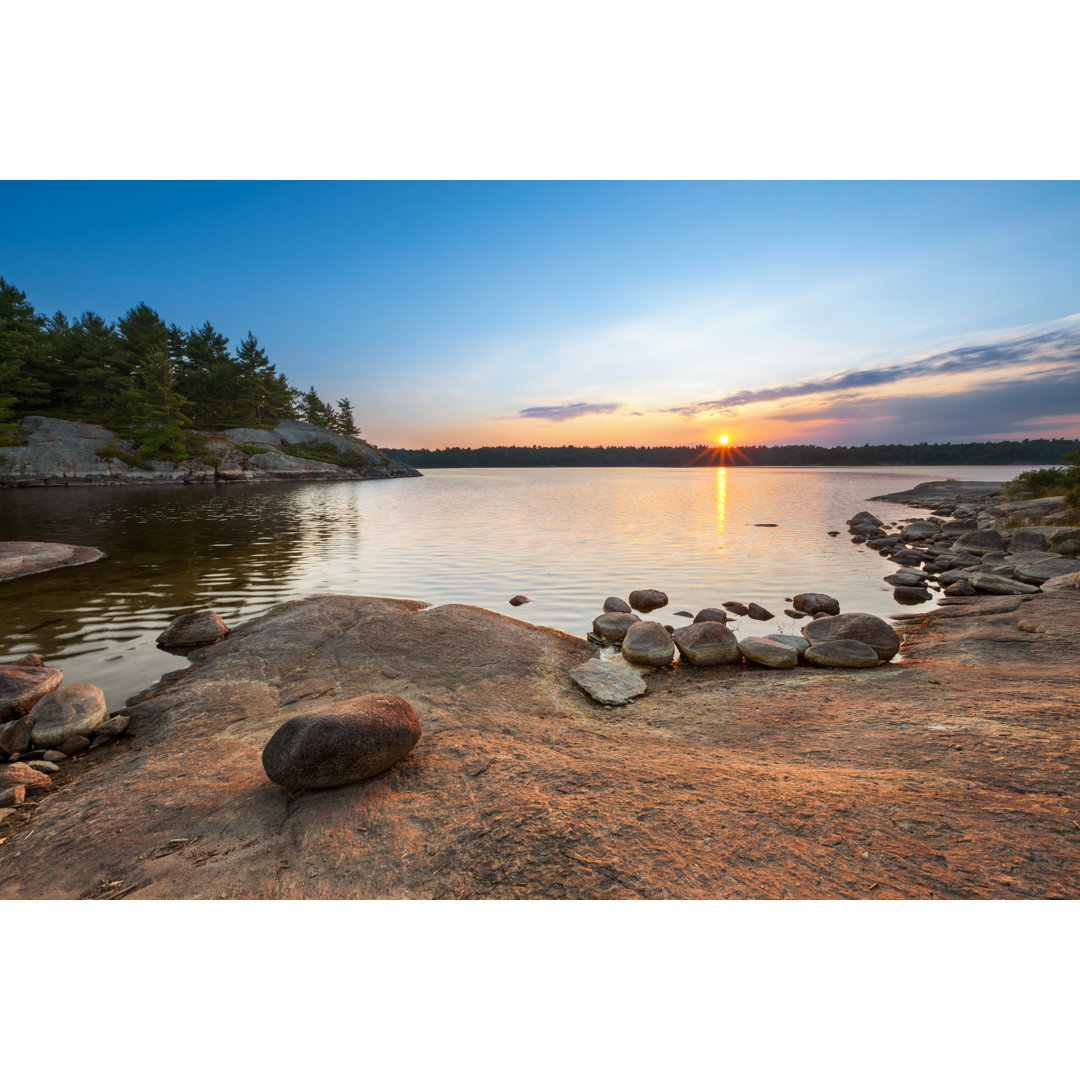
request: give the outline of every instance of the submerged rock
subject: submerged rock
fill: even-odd
[[[671,636],[661,623],[650,621],[638,621],[628,629],[622,643],[622,655],[628,660],[635,663],[659,667],[667,665],[674,658],[675,644]]]
[[[403,759],[418,742],[422,734],[420,722],[412,706],[402,698],[391,694],[369,694],[315,709],[291,718],[274,733],[261,754],[263,767],[270,780],[288,790],[335,788],[358,782],[384,771]]]
[[[214,643],[227,635],[229,630],[225,623],[213,610],[206,609],[178,617],[156,638],[157,644],[165,648],[179,648],[192,647]]]
[[[567,672],[571,679],[593,699],[603,704],[622,705],[646,692],[647,686],[644,680],[627,665],[614,663],[596,658],[592,658],[584,664]]]
[[[713,620],[705,620],[676,630],[672,636],[682,658],[694,666],[709,666],[736,663],[740,660],[739,646],[734,634],[721,622]]]

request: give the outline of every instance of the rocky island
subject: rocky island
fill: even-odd
[[[769,665],[772,653],[799,652],[794,640],[731,655],[713,629],[673,639],[683,656],[713,659],[661,664],[599,658],[603,645],[476,608],[367,597],[321,596],[290,603],[191,653],[192,666],[164,678],[110,718],[93,767],[71,768],[31,813],[19,806],[0,833],[0,897],[229,898],[1075,898],[1080,892],[1080,752],[1075,733],[1075,660],[1080,640],[1080,597],[1074,572],[1024,583],[1016,569],[1073,560],[1058,550],[1069,538],[1001,524],[1000,538],[1040,557],[1009,562],[1006,544],[974,557],[994,496],[952,496],[965,528],[950,539],[939,493],[930,526],[877,537],[869,523],[852,519],[853,539],[878,544],[885,558],[927,567],[958,560],[973,592],[947,597],[932,611],[897,617],[893,639],[874,626],[873,666],[807,666],[805,656],[839,618],[845,640],[866,635],[854,613],[835,615],[821,593],[792,598],[811,630],[793,664]],[[407,701],[422,731],[397,764],[357,783],[317,790],[274,784],[263,767],[265,749],[283,726],[369,696]],[[619,705],[603,705],[570,674],[595,663],[626,665],[647,688]],[[663,592],[635,594],[642,612],[668,602]],[[719,608],[695,626],[724,628]]]

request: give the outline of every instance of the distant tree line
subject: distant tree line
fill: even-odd
[[[177,459],[196,453],[199,441],[192,428],[272,427],[282,419],[303,419],[346,435],[358,435],[349,398],[338,399],[336,406],[322,400],[313,386],[304,394],[291,386],[250,332],[236,348],[208,322],[186,331],[164,319],[145,303],[138,303],[113,323],[88,310],[72,322],[61,311],[50,317],[37,313],[25,294],[0,276],[0,443],[13,439],[15,418],[34,413],[100,424],[130,435],[142,458]]]
[[[716,447],[707,445],[646,447],[602,446],[485,446],[477,448],[448,447],[441,449],[388,449],[387,455],[421,469],[475,467],[585,467],[784,466],[997,465],[1060,464],[1065,456],[1080,449],[1080,441],[1069,439],[1026,439],[988,442],[896,444],[833,447],[829,448],[809,445]]]

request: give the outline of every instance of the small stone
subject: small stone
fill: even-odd
[[[952,582],[943,590],[945,596],[953,597],[956,596],[970,596],[976,594],[976,590],[967,579],[960,579]]]
[[[73,683],[57,690],[38,702],[29,714],[34,745],[40,748],[55,748],[73,735],[91,736],[107,720],[107,711],[103,691],[99,687],[85,683]]]
[[[669,597],[662,591],[653,589],[633,590],[629,596],[630,607],[640,612],[647,613],[667,605]]]
[[[675,617],[689,618],[694,619],[694,614],[688,611],[682,610],[673,613]]]
[[[618,597],[608,597],[603,604],[603,610],[605,613],[612,612],[631,613],[632,610],[627,602]]]
[[[768,621],[775,617],[772,613],[763,607],[755,603],[748,604],[747,613],[750,618],[759,621]]]
[[[68,755],[65,753],[55,749],[43,751],[41,760],[48,762],[59,762],[67,759]]]
[[[13,666],[32,667],[43,667],[44,665],[41,657],[36,654],[29,654],[19,659],[11,662]]]
[[[26,787],[23,785],[15,785],[8,787],[0,787],[0,807],[12,807],[20,805],[24,802],[26,794]]]
[[[779,526],[775,523],[755,523],[754,527],[759,527],[774,528]]]
[[[749,610],[747,606],[739,602],[724,602],[721,606],[725,609],[739,616],[746,616]]]
[[[925,602],[932,599],[931,593],[922,587],[900,585],[894,588],[893,593],[894,598],[898,603],[906,605],[913,605]]]
[[[640,621],[638,617],[632,613],[616,612],[608,612],[596,617],[593,621],[593,631],[607,642],[615,643],[623,640],[629,627]]]
[[[728,615],[723,609],[712,607],[708,607],[700,610],[693,618],[695,623],[712,622],[726,623],[729,619]]]
[[[803,656],[806,661],[819,666],[865,668],[878,666],[880,659],[874,648],[864,642],[851,639],[834,639],[821,642],[808,648]]]
[[[675,644],[671,636],[660,623],[649,621],[638,621],[628,629],[622,643],[621,653],[629,662],[659,667],[667,665],[674,658]]]
[[[332,788],[352,784],[383,772],[404,758],[418,742],[422,734],[420,722],[412,706],[402,698],[392,694],[370,694],[315,709],[291,718],[274,733],[261,754],[263,767],[270,780],[288,790]]]
[[[628,666],[594,658],[567,673],[575,683],[595,700],[603,704],[622,705],[646,692],[647,686],[644,680]]]
[[[836,530],[832,530],[827,533],[828,536],[833,537],[839,536],[840,532]]]
[[[926,557],[923,553],[917,552],[909,548],[902,548],[887,556],[890,560],[906,566],[920,566],[925,561]]]
[[[31,747],[31,729],[29,717],[23,717],[0,727],[0,753],[7,756],[24,753]]]
[[[512,597],[509,601],[509,605],[517,607],[531,602],[529,598],[523,595],[519,594]]]
[[[673,635],[673,639],[683,659],[693,666],[710,666],[737,663],[740,659],[739,646],[734,634],[722,623],[714,620],[705,620],[676,630]]]
[[[43,793],[51,788],[52,784],[50,777],[32,768],[31,764],[20,761],[0,766],[0,789],[18,786],[25,786],[26,794],[30,795]]]
[[[90,746],[90,739],[84,736],[76,735],[67,738],[51,751],[47,751],[45,756],[47,757],[49,753],[59,752],[67,756],[72,756],[85,750]]]
[[[798,651],[791,646],[766,637],[749,636],[740,640],[737,644],[742,655],[755,663],[772,668],[783,669],[795,667],[798,662]]]
[[[158,645],[167,648],[184,648],[210,644],[219,640],[229,633],[229,629],[217,613],[209,609],[203,610],[177,617],[169,625],[156,639]]]
[[[798,594],[793,598],[792,605],[795,609],[812,615],[822,612],[828,615],[837,615],[840,611],[839,602],[834,598],[826,594],[814,592]]]
[[[784,608],[784,614],[793,619],[798,620],[809,617],[807,613],[790,608]]]
[[[43,758],[42,760],[37,760],[29,763],[30,767],[40,772],[49,774],[59,772],[59,766],[53,762]]]
[[[95,733],[97,737],[114,737],[123,733],[127,728],[130,722],[130,716],[125,713],[116,713],[95,729]]]

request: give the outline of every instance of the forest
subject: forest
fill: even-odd
[[[389,456],[420,469],[472,467],[586,467],[785,466],[996,465],[1059,465],[1067,455],[1080,449],[1080,440],[1062,439],[1009,440],[987,442],[898,444],[828,447],[807,445],[723,447],[702,445],[646,447],[602,446],[487,446],[476,448],[449,447],[441,449],[387,449]]]
[[[334,404],[321,400],[314,387],[300,393],[276,368],[251,332],[231,351],[228,340],[208,322],[186,330],[165,320],[145,303],[138,303],[113,323],[90,310],[71,321],[61,311],[49,317],[37,312],[24,293],[0,276],[0,445],[11,444],[16,437],[15,420],[30,413],[95,423],[123,433],[133,441],[140,457],[176,461],[199,454],[203,441],[196,430],[241,427],[272,427],[282,419],[303,419],[346,435],[358,435],[350,401],[343,397]]]

